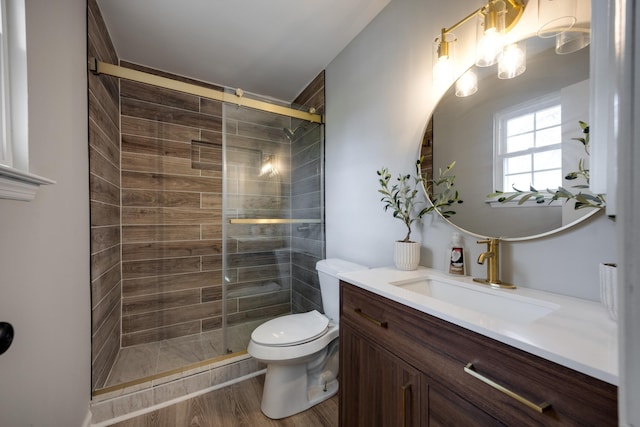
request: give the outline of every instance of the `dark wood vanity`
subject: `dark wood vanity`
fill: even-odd
[[[341,280],[340,351],[340,427],[461,426],[617,426],[617,386],[515,348],[347,283]]]

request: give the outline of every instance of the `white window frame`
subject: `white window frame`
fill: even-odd
[[[0,72],[0,198],[27,201],[33,200],[37,190],[41,185],[56,183],[49,179],[30,173],[29,168],[28,106],[27,63],[25,0],[0,0],[0,10],[2,22],[2,34],[0,38],[0,52],[2,63]]]
[[[0,69],[0,126],[2,126],[0,134],[0,164],[9,167],[13,167],[11,136],[10,103],[9,67],[8,54],[9,50],[8,41],[9,37],[7,36],[8,26],[6,0],[0,0]]]
[[[513,192],[513,189],[503,189],[504,177],[504,158],[509,156],[505,155],[506,147],[506,121],[513,118],[538,111],[561,104],[560,92],[558,91],[528,101],[498,112],[494,116],[494,131],[493,188],[508,193]],[[550,204],[549,202],[552,196],[545,196],[545,203],[537,203],[532,199],[520,205],[517,197],[508,203],[502,203],[498,202],[498,197],[490,198],[486,201],[494,207],[516,207],[523,206],[530,207],[534,206],[539,207],[545,207],[558,205],[557,201]],[[562,149],[562,144],[560,140],[557,144],[550,146],[545,146],[544,149],[533,149],[524,151],[517,154],[541,152],[556,149]],[[519,190],[526,191],[530,190],[528,187]],[[542,191],[547,189],[537,189]]]

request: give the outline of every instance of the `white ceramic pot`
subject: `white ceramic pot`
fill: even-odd
[[[417,269],[420,261],[420,253],[421,245],[417,242],[409,242],[395,241],[394,262],[397,269],[408,271]]]

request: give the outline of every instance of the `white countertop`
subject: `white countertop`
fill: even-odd
[[[532,298],[559,306],[553,312],[528,323],[520,321],[516,318],[508,321],[464,308],[390,284],[394,282],[409,281],[430,275],[451,279],[452,277],[436,270],[421,267],[413,271],[403,271],[387,267],[338,274],[340,278],[352,284],[412,308],[567,367],[594,377],[614,385],[618,385],[618,363],[617,324],[609,318],[603,305],[596,302],[526,288],[490,290],[493,292]],[[489,289],[486,285],[477,284],[468,276],[455,276],[454,280]]]

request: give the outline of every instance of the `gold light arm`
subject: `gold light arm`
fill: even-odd
[[[506,31],[511,30],[518,22],[524,12],[525,2],[521,0],[508,0],[505,2],[506,8],[505,25]],[[477,9],[459,21],[448,28],[443,28],[442,31],[443,36],[453,31],[469,21],[489,7],[489,3]]]
[[[484,9],[488,6],[484,5],[471,13],[447,29],[443,28],[442,31],[443,35],[451,32],[458,28],[473,18],[480,13]]]

